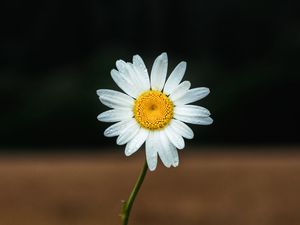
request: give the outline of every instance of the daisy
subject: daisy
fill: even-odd
[[[149,77],[147,69],[142,59],[139,55],[134,55],[132,63],[121,60],[116,61],[117,70],[113,69],[111,73],[112,78],[115,82],[125,93],[113,90],[103,89],[96,90],[101,102],[112,109],[104,112],[98,115],[97,120],[104,122],[111,122],[116,123],[104,130],[104,136],[109,137],[118,136],[116,141],[118,145],[122,145],[126,144],[125,151],[125,155],[129,156],[136,152],[145,143],[146,158],[149,170],[156,170],[158,155],[166,167],[174,166],[178,166],[179,160],[177,149],[183,149],[185,146],[184,138],[189,139],[193,138],[194,134],[191,128],[184,123],[203,125],[208,125],[213,122],[207,109],[200,106],[189,104],[207,96],[210,92],[208,88],[204,87],[194,88],[190,89],[191,85],[190,81],[182,81],[186,68],[186,62],[180,62],[175,68],[167,79],[168,58],[166,53],[162,53],[155,60]]]

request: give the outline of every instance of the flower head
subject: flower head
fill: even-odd
[[[192,139],[194,135],[190,127],[184,123],[188,123],[202,125],[208,125],[213,122],[207,109],[200,106],[188,104],[206,97],[209,93],[209,89],[204,87],[190,89],[191,85],[189,81],[181,81],[184,75],[186,68],[186,62],[179,63],[166,80],[167,74],[168,59],[166,53],[163,53],[155,59],[152,69],[150,79],[145,65],[141,57],[137,55],[133,56],[133,63],[118,60],[116,63],[117,70],[113,69],[110,74],[115,82],[126,94],[118,91],[103,89],[96,90],[101,102],[112,109],[99,114],[98,119],[103,122],[117,122],[104,130],[104,135],[108,137],[118,136],[117,141],[118,146],[126,144],[125,153],[128,156],[134,153],[145,143],[146,158],[149,169],[152,171],[156,168],[158,155],[166,167],[174,166],[178,166],[179,160],[177,149],[183,149],[185,145],[183,138]]]

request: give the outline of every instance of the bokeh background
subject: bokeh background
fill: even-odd
[[[108,108],[100,104],[95,91],[100,88],[118,89],[110,77],[110,70],[114,68],[116,59],[131,61],[134,54],[138,54],[144,59],[149,72],[155,57],[166,50],[169,57],[169,73],[182,59],[188,63],[185,79],[192,81],[192,87],[205,86],[210,88],[212,94],[198,103],[211,111],[215,123],[210,126],[191,126],[195,132],[195,137],[181,154],[181,166],[175,169],[167,170],[161,167],[148,178],[145,189],[134,211],[132,224],[300,224],[300,210],[294,199],[300,199],[300,168],[299,101],[300,71],[299,67],[300,33],[299,4],[295,1],[220,1],[179,1],[175,0],[127,1],[69,1],[45,0],[36,3],[17,0],[4,2],[1,8],[0,67],[0,97],[1,101],[0,132],[0,225],[27,224],[109,224],[118,223],[119,200],[126,198],[142,164],[143,150],[131,158],[125,158],[122,147],[115,146],[115,139],[103,137],[103,131],[108,125],[97,121],[97,115]]]

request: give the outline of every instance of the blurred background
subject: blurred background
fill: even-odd
[[[131,61],[133,55],[138,54],[143,58],[150,72],[155,58],[162,52],[167,51],[169,58],[168,75],[180,61],[185,60],[188,64],[185,79],[190,80],[193,87],[204,86],[210,88],[212,94],[198,103],[211,111],[214,122],[211,126],[191,126],[196,134],[194,140],[187,142],[187,149],[180,154],[182,165],[169,171],[160,166],[157,172],[151,174],[133,218],[136,224],[273,224],[300,224],[300,210],[294,199],[300,199],[300,169],[299,100],[300,72],[299,65],[300,43],[300,29],[299,8],[296,1],[220,1],[179,1],[175,0],[127,1],[69,1],[46,0],[34,3],[16,0],[3,2],[0,12],[1,22],[0,51],[0,97],[1,101],[0,132],[0,225],[31,224],[109,224],[118,223],[119,200],[127,197],[142,164],[144,155],[142,151],[131,158],[125,158],[122,147],[115,146],[115,138],[104,138],[103,131],[109,124],[97,122],[96,116],[107,109],[98,100],[96,90],[102,88],[118,89],[109,75],[118,59]],[[149,203],[154,195],[158,201]]]

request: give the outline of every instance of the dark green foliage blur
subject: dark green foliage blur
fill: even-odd
[[[72,1],[45,0],[32,5],[25,1],[7,1],[2,9],[0,53],[1,64],[0,71],[0,92],[1,106],[0,129],[0,148],[43,147],[98,147],[113,144],[115,138],[104,138],[103,132],[109,125],[97,121],[96,116],[107,108],[100,103],[95,91],[100,88],[118,89],[110,77],[110,70],[114,68],[116,59],[131,61],[133,54],[139,54],[144,60],[150,73],[153,61],[161,52],[166,51],[170,61],[169,72],[182,60],[187,61],[188,66],[185,79],[192,81],[192,87],[205,86],[211,88],[211,95],[198,103],[211,111],[214,124],[210,126],[192,126],[196,135],[192,143],[216,144],[287,143],[299,143],[299,103],[300,71],[299,67],[300,41],[300,26],[298,6],[289,1],[221,1],[162,1],[158,0],[146,1]]]

